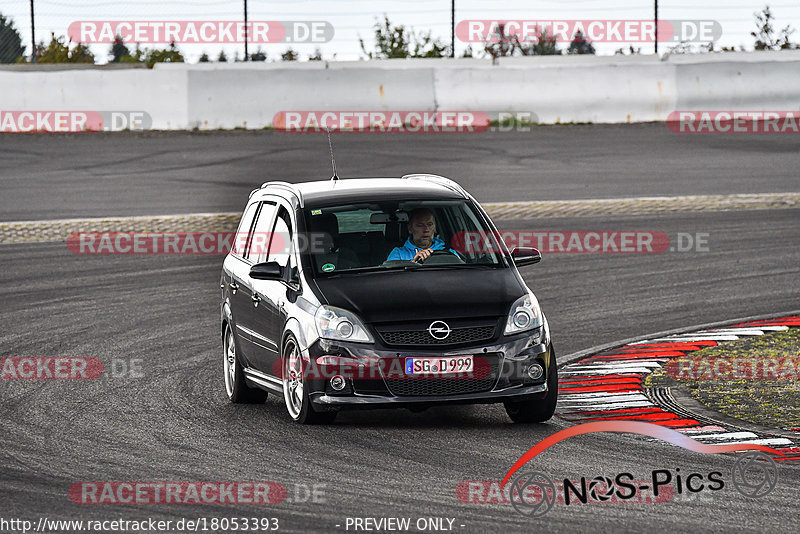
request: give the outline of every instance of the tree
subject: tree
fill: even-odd
[[[449,56],[449,47],[442,42],[441,40],[432,38],[430,31],[423,34],[418,38],[412,29],[411,34],[412,40],[414,43],[414,50],[410,57],[425,58],[441,58],[446,55]]]
[[[266,52],[262,51],[260,47],[259,47],[257,51],[251,54],[250,55],[250,60],[256,62],[261,62],[266,61],[267,57],[267,56]]]
[[[490,40],[484,43],[484,52],[491,57],[495,63],[498,57],[511,56],[518,52],[523,56],[542,55],[559,55],[561,52],[558,47],[555,37],[548,34],[547,30],[537,26],[534,41],[524,43],[520,42],[518,35],[506,35],[504,24],[498,24],[495,32],[489,35]]]
[[[180,51],[177,48],[173,41],[168,48],[147,50],[145,54],[144,61],[147,64],[148,68],[152,68],[155,63],[169,63],[184,62],[184,58]]]
[[[567,51],[568,54],[595,54],[595,48],[590,42],[586,40],[582,32],[578,30],[575,35]]]
[[[449,56],[449,47],[439,39],[432,37],[431,32],[424,33],[417,36],[413,30],[401,25],[394,26],[385,14],[383,24],[376,22],[373,28],[375,39],[375,48],[373,52],[368,52],[363,39],[359,38],[360,47],[368,59],[417,58],[439,58]]]
[[[140,47],[139,43],[137,43],[133,54],[124,55],[120,59],[120,63],[143,63],[145,60],[145,52]]]
[[[38,63],[94,63],[95,59],[93,55],[85,45],[78,43],[70,50],[71,41],[65,44],[63,36],[57,38],[51,32],[51,40],[46,48],[42,42],[37,46],[36,55]]]
[[[218,56],[217,61],[220,62],[227,62],[228,60],[227,56],[224,51],[225,50],[221,50]]]
[[[205,52],[203,52],[199,58],[198,61],[200,63],[205,63],[210,62],[210,59],[207,53]]]
[[[627,55],[637,55],[641,54],[641,48],[635,48],[631,45],[629,45]],[[614,54],[617,55],[626,55],[626,52],[624,48],[620,48],[615,50]]]
[[[140,49],[138,42],[135,51],[132,55],[128,55],[121,57],[120,62],[125,63],[145,63],[148,68],[152,68],[157,63],[162,62],[167,63],[184,62],[184,58],[182,54],[177,48],[174,42],[167,48],[161,49]]]
[[[109,52],[110,58],[110,62],[115,63],[120,62],[122,58],[126,56],[130,56],[130,51],[124,43],[123,39],[120,35],[116,35],[113,43]]]
[[[322,61],[322,52],[321,50],[318,46],[315,50],[314,54],[309,56],[308,61]]]
[[[755,50],[774,50],[798,48],[800,45],[791,43],[790,36],[795,30],[788,25],[782,29],[780,35],[775,36],[774,21],[774,17],[771,12],[768,4],[761,13],[754,13],[755,22],[757,27],[756,31],[751,32],[751,36],[755,38]]]
[[[547,30],[537,26],[536,33],[536,39],[531,43],[527,45],[521,44],[518,37],[514,35],[515,47],[519,49],[522,54],[527,56],[536,55],[560,55],[562,51],[558,48],[556,38],[548,34]]]
[[[496,31],[488,35],[489,39],[488,41],[484,42],[484,52],[491,57],[494,65],[499,57],[503,57],[513,55],[514,49],[514,44],[513,39],[505,34],[505,24],[502,23],[497,25]]]
[[[384,27],[376,22],[373,28],[375,37],[375,52],[367,52],[363,39],[359,38],[359,42],[362,50],[369,59],[378,58],[405,58],[409,57],[409,43],[410,39],[404,26],[392,26],[388,18],[384,14]]]
[[[299,53],[290,47],[286,51],[281,54],[281,61],[297,61],[299,57]]]
[[[0,14],[0,63],[15,63],[19,58],[24,56],[25,48],[22,44],[22,40],[20,34],[14,26],[13,20],[7,18]]]

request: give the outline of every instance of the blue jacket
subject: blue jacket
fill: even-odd
[[[416,253],[420,248],[413,243],[410,236],[402,247],[395,247],[388,256],[387,261],[396,260],[403,260],[412,261]],[[437,237],[434,237],[430,249],[435,250],[445,250],[445,244],[443,240]]]

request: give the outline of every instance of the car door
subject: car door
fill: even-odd
[[[275,202],[259,202],[259,208],[250,235],[239,273],[238,288],[233,313],[238,315],[236,324],[237,330],[237,335],[241,341],[240,347],[249,366],[264,370],[259,364],[259,351],[264,342],[255,314],[255,309],[258,303],[258,298],[254,292],[253,285],[256,281],[249,277],[250,268],[257,263],[266,251],[269,240],[269,232],[273,223],[275,211]]]
[[[230,253],[226,256],[223,266],[222,284],[223,296],[226,300],[231,311],[232,321],[231,326],[239,342],[239,349],[243,350],[245,336],[239,326],[249,322],[246,316],[251,313],[250,304],[243,299],[243,293],[239,290],[248,283],[250,265],[246,258],[252,227],[259,208],[259,202],[253,202],[246,207],[237,230],[232,241]]]
[[[257,357],[259,364],[268,373],[280,377],[280,349],[281,337],[286,319],[286,310],[288,273],[295,265],[293,239],[293,231],[294,225],[289,211],[285,205],[278,205],[277,212],[271,232],[271,238],[268,253],[261,257],[261,261],[277,262],[287,275],[283,281],[261,280],[255,280],[254,287],[257,296],[260,300],[255,310],[255,320],[258,326],[269,341],[262,344]]]

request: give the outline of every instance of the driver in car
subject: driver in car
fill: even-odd
[[[434,235],[436,231],[436,224],[433,212],[427,208],[417,208],[410,213],[407,227],[410,235],[403,246],[393,248],[386,261],[396,260],[417,261],[421,264],[437,250],[447,250],[444,241]]]

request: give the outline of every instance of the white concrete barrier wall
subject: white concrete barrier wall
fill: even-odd
[[[494,118],[500,112],[530,112],[542,123],[592,122],[597,123],[664,121],[673,110],[800,110],[800,51],[673,56],[662,60],[651,56],[505,58],[495,67],[487,60],[400,60],[329,63],[158,64],[154,69],[113,69],[23,70],[18,68],[0,69],[0,110],[147,111],[155,129],[263,128],[271,126],[276,112],[293,110],[338,111],[442,110],[487,112]]]
[[[663,120],[674,109],[676,97],[674,67],[668,64],[654,63],[650,64],[626,64],[534,67],[518,66],[491,69],[471,68],[436,71],[436,97],[441,109],[488,111],[495,118],[498,112],[529,111],[540,123],[589,122],[599,123],[634,122]]]
[[[777,110],[781,111],[800,110],[800,61],[793,62],[783,61],[766,61],[755,63],[733,61],[702,64],[684,64],[678,66],[676,81],[679,109],[733,110],[748,111],[766,111]]]
[[[181,70],[117,69],[113,70],[91,69],[87,70],[39,71],[0,71],[0,111],[145,111],[151,116],[153,129],[185,129],[188,124],[187,106],[188,98],[187,71]]]
[[[354,68],[316,69],[270,68],[266,69],[205,70],[188,70],[188,107],[189,127],[208,129],[241,127],[260,128],[272,125],[273,117],[280,111],[373,111],[406,110],[435,111],[434,81],[434,68],[396,69],[374,69]]]

